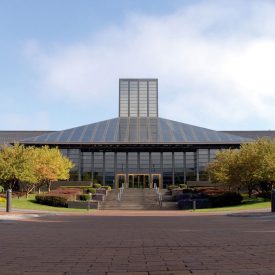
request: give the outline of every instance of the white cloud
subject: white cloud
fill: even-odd
[[[268,1],[254,1],[204,1],[199,4],[189,5],[171,14],[163,16],[148,16],[140,14],[129,14],[122,26],[106,28],[90,39],[71,45],[53,45],[48,51],[34,41],[29,42],[25,51],[34,64],[38,74],[38,86],[46,95],[56,99],[64,99],[88,104],[89,101],[107,102],[106,111],[110,104],[118,104],[110,101],[118,95],[118,77],[159,77],[160,111],[161,116],[216,129],[253,129],[274,128],[275,104],[275,79],[273,75],[275,70],[275,5]]]

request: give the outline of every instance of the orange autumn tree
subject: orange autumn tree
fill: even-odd
[[[44,146],[40,148],[35,148],[36,163],[35,164],[35,173],[37,178],[38,186],[39,190],[41,186],[47,185],[48,189],[48,192],[50,192],[52,182],[60,180],[65,180],[69,179],[69,173],[71,169],[74,165],[67,157],[63,156],[58,148],[49,148],[48,146]]]

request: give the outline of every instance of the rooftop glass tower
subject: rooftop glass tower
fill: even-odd
[[[158,79],[119,79],[119,117],[158,117]]]

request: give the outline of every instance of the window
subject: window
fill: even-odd
[[[92,179],[92,152],[82,152],[82,180],[84,181],[88,181]]]

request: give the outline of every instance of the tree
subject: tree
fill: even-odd
[[[48,192],[50,192],[52,182],[59,180],[65,180],[69,179],[69,173],[71,168],[73,168],[73,163],[66,157],[62,155],[58,148],[50,148],[47,146],[40,148],[36,148],[35,154],[36,156],[35,172],[38,180],[38,186],[39,188],[44,185],[48,185]]]
[[[27,182],[32,183],[37,182],[34,173],[34,164],[32,156],[32,147],[26,148],[20,144],[16,144],[12,147],[10,147],[5,145],[0,152],[0,181],[2,186],[6,189],[14,189],[17,185],[18,187],[20,182]]]
[[[235,165],[238,152],[237,150],[229,149],[228,150],[220,151],[216,156],[215,160],[210,163],[209,164],[207,168],[208,173],[210,178],[212,182],[217,183],[224,183],[227,187],[230,190],[234,188],[238,188],[240,186],[238,185],[239,179],[239,175],[240,174],[236,173]]]
[[[41,148],[31,147],[25,147],[22,145],[16,144],[12,147],[4,146],[0,153],[0,181],[2,186],[6,189],[13,189],[20,184],[26,192],[26,197],[33,190],[36,188],[40,189],[42,185],[47,185],[49,192],[52,181],[65,180],[69,178],[69,172],[73,165],[70,160],[62,155],[58,148],[49,148],[47,145]]]
[[[275,180],[275,140],[263,139],[241,145],[240,150],[227,150],[217,154],[216,158],[208,167],[208,171],[210,176],[213,181],[223,183],[229,186],[233,186],[238,188],[245,187],[248,191],[249,197],[251,197],[253,190],[261,190],[261,192],[270,192],[272,185]]]

